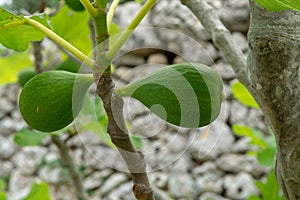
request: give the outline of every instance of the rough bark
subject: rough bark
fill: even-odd
[[[249,43],[248,66],[253,87],[256,91],[256,97],[259,101],[263,111],[274,131],[278,148],[276,166],[276,171],[277,177],[285,196],[287,200],[300,200],[300,103],[300,42],[299,38],[300,30],[300,13],[295,11],[269,12],[262,8],[252,1],[250,1],[251,9],[251,19],[248,37]]]

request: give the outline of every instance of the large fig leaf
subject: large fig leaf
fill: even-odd
[[[31,41],[39,41],[45,36],[42,32],[35,28],[31,26],[26,24],[26,18],[23,16],[17,16],[13,14],[2,8],[0,8],[0,43],[6,47],[17,51],[23,51],[27,49]],[[29,17],[34,20],[35,20],[40,23],[49,28],[48,23],[48,17],[44,14],[38,14],[40,15],[36,15]]]
[[[274,11],[291,10],[295,10],[300,11],[300,1],[298,0],[255,0],[259,5],[270,11]]]
[[[162,68],[162,69],[154,73],[149,75],[126,86],[121,87],[115,92],[118,97],[129,96],[136,98],[161,118],[172,124],[179,126],[192,128],[204,126],[216,119],[220,111],[222,99],[222,89],[223,87],[222,80],[219,74],[211,68],[201,64],[191,63],[181,63]]]
[[[59,130],[69,125],[78,114],[81,109],[86,91],[93,82],[93,76],[89,74],[79,74],[63,71],[49,71],[37,75],[28,82],[26,84],[22,90],[19,99],[19,105],[21,114],[30,127],[43,132],[51,132]]]

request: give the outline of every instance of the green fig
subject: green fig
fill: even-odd
[[[81,2],[79,1],[81,0],[65,0],[65,2],[72,10],[79,11],[83,11],[85,9]]]
[[[18,82],[21,87],[25,87],[23,86],[32,78],[36,75],[36,74],[33,68],[26,68],[28,69],[21,70],[18,75]]]
[[[170,65],[125,86],[121,87],[114,92],[118,97],[130,96],[139,100],[153,112],[166,121],[172,124],[179,126],[191,128],[202,127],[212,122],[219,115],[222,101],[223,82],[219,74],[211,68],[202,64],[192,63],[179,63],[181,64]]]
[[[54,69],[57,70],[61,70],[77,73],[79,70],[81,65],[77,62],[71,59],[68,59],[64,61]]]
[[[42,132],[51,132],[59,130],[69,125],[77,116],[81,110],[85,95],[89,86],[93,83],[94,80],[92,74],[79,74],[63,71],[48,71],[37,75],[30,80],[24,87],[21,92],[19,98],[19,106],[21,114],[28,125],[32,128]]]

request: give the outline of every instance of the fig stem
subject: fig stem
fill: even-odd
[[[92,68],[94,65],[94,61],[86,55],[71,44],[58,35],[54,32],[46,27],[40,23],[32,19],[28,18],[26,18],[25,24],[30,25],[36,28],[42,32],[52,40],[65,49],[71,53],[84,63],[90,67]]]

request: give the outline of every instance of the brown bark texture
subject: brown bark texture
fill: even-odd
[[[251,20],[248,35],[249,46],[248,59],[248,70],[252,89],[255,90],[255,97],[259,102],[260,106],[264,113],[275,134],[278,150],[276,158],[276,175],[279,183],[282,189],[286,200],[300,200],[300,13],[295,11],[270,12],[259,6],[251,0],[250,2],[251,12]]]

